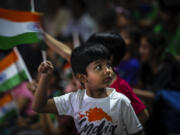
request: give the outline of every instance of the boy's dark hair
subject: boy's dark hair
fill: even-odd
[[[115,32],[108,32],[104,33],[102,32],[98,32],[100,33],[96,33],[91,36],[87,41],[87,42],[92,43],[99,43],[103,45],[108,49],[111,54],[112,57],[113,55],[113,60],[112,65],[115,66],[119,65],[120,62],[124,56],[126,52],[126,45],[123,39],[120,35],[119,33]]]
[[[86,69],[89,64],[94,61],[104,59],[110,60],[110,54],[108,50],[108,49],[101,44],[97,43],[92,44],[90,43],[85,43],[80,46],[76,48],[72,51],[71,58],[71,64],[72,70],[75,76],[78,73],[87,74]]]

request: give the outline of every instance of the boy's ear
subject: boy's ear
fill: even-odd
[[[86,75],[82,74],[79,74],[79,73],[75,75],[76,79],[78,79],[82,84],[83,82],[83,84],[87,82]]]

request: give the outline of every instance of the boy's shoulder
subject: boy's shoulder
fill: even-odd
[[[110,96],[112,100],[124,101],[125,102],[130,103],[130,101],[127,96],[122,93],[118,92],[113,88],[107,88],[113,90],[112,94]]]
[[[84,95],[85,91],[84,89],[79,89],[79,90],[73,92],[65,93],[64,95],[58,96],[53,97],[55,98],[68,98],[69,99],[81,97]]]
[[[66,94],[70,96],[73,97],[77,97],[81,96],[85,94],[85,89],[77,89],[79,90],[72,92]]]

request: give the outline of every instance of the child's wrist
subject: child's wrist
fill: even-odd
[[[46,78],[48,78],[53,74],[49,73],[41,73],[41,77]]]

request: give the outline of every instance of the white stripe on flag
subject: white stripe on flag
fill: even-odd
[[[0,35],[3,36],[9,37],[14,36],[25,33],[30,32],[40,32],[39,27],[40,29],[40,24],[36,22],[22,22],[24,23],[20,22],[22,23],[18,22],[14,22],[3,19],[0,19],[0,27],[1,25]]]
[[[11,78],[15,75],[24,70],[25,67],[23,66],[19,60],[18,61],[10,66],[2,72],[0,74],[0,84],[1,84],[7,80]]]
[[[17,109],[16,103],[13,101],[6,103],[4,106],[0,107],[0,117],[3,117],[5,114],[14,109]]]

